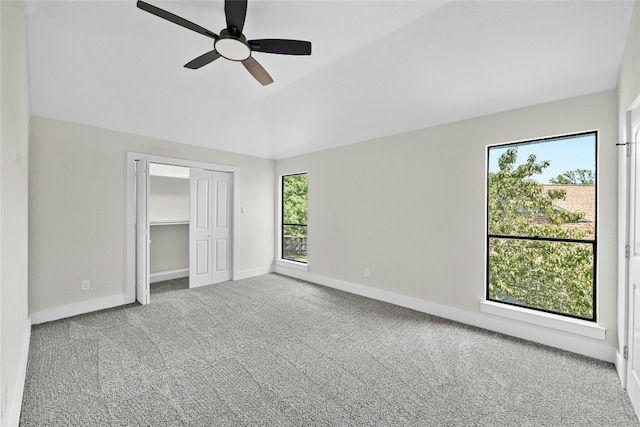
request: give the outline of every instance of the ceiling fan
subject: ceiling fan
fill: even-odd
[[[221,30],[219,35],[179,16],[142,1],[138,0],[137,7],[152,14],[208,37],[214,40],[214,49],[198,57],[183,66],[190,69],[198,69],[216,60],[221,56],[229,60],[242,62],[244,66],[255,79],[263,85],[268,85],[274,81],[268,73],[252,56],[252,52],[257,52],[292,55],[311,55],[311,43],[307,41],[280,39],[265,39],[249,40],[242,34],[247,10],[247,0],[225,0],[226,28]]]

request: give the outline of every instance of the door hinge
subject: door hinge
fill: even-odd
[[[630,258],[630,247],[631,246],[627,245],[625,247],[625,258]]]
[[[626,361],[628,358],[628,346],[624,346],[623,349],[623,357]]]
[[[629,157],[631,156],[631,145],[632,144],[628,143],[626,145],[626,156]]]
[[[149,173],[149,169],[148,164],[143,168],[141,167],[139,162],[137,160],[135,163],[135,172],[138,173],[142,173],[147,174]]]

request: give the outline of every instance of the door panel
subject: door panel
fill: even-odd
[[[215,182],[214,207],[215,216],[213,234],[215,242],[214,266],[213,283],[231,280],[230,257],[230,225],[231,203],[230,199],[231,189],[231,174],[222,172],[212,172],[212,177]]]
[[[196,248],[196,258],[195,273],[200,276],[208,274],[209,268],[209,249],[208,251],[209,243],[205,240],[195,242]]]
[[[210,177],[206,176],[202,176],[200,177],[195,177],[195,200],[194,198],[195,206],[195,223],[196,229],[209,229],[210,216],[209,212],[210,208],[210,194],[209,196]]]
[[[190,258],[190,287],[198,287],[231,279],[231,256],[230,233],[232,174],[223,172],[216,172],[197,169],[191,169],[191,193]]]
[[[633,321],[634,330],[633,335],[633,347],[636,349],[640,348],[640,323],[638,317],[637,317],[639,313],[637,311],[633,313],[634,318]],[[632,357],[631,363],[632,367],[632,371],[637,380],[640,376],[640,351],[635,351]],[[640,307],[640,289],[637,284],[634,284],[634,307]]]
[[[228,239],[216,239],[216,258],[215,265],[216,273],[225,272],[223,271],[228,271],[227,255],[228,253]]]
[[[631,305],[634,310],[630,312],[630,325],[631,339],[629,343],[629,358],[628,365],[627,388],[628,393],[637,415],[640,417],[640,326],[640,289],[637,283],[633,283],[633,292],[631,295]],[[636,259],[633,268],[636,278],[640,267]]]
[[[228,229],[228,187],[229,183],[225,180],[217,179],[216,184],[216,194],[217,198],[216,209],[216,216],[215,220],[216,224],[216,228],[221,229]]]
[[[211,252],[212,238],[211,215],[211,187],[212,181],[211,172],[193,168],[192,167],[190,177],[191,182],[190,215],[190,265],[189,288],[207,285],[213,283]]]

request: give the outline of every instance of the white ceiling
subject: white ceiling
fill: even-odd
[[[212,49],[212,40],[138,9],[135,1],[28,1],[28,40],[32,114],[201,146],[276,159],[487,114],[615,88],[634,1],[438,1],[364,0],[342,1],[312,0],[249,0],[244,33],[248,39],[283,38],[309,40],[314,44],[312,56],[253,54],[276,81],[264,88],[241,65],[222,58],[198,70],[188,70],[182,65]],[[225,25],[222,0],[196,1],[146,1],[218,33]]]

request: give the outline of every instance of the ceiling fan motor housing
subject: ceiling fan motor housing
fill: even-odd
[[[214,47],[219,54],[225,58],[234,61],[243,61],[247,59],[251,56],[251,50],[244,35],[234,36],[225,29],[220,32],[220,36],[214,43]]]

